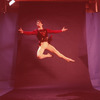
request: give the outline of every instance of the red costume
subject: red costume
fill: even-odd
[[[47,41],[49,44],[51,40],[51,36],[49,39],[48,37],[48,33],[58,33],[63,31],[61,30],[53,30],[47,29],[43,29],[41,30],[35,30],[31,32],[27,32],[25,31],[22,33],[29,35],[36,35],[38,39],[40,44],[41,44],[41,42]]]

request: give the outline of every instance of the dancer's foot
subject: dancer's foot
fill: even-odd
[[[48,52],[47,57],[51,57],[53,56],[49,53]]]
[[[66,62],[74,62],[76,61],[70,58],[65,59],[68,61]]]

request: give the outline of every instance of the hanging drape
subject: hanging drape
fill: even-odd
[[[98,90],[100,90],[100,12],[98,13],[87,13],[86,16],[86,32],[87,46],[88,59],[88,63],[90,76],[91,82],[94,88]]]

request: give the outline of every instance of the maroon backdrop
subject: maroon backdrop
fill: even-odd
[[[52,45],[56,47],[63,54],[76,60],[76,62],[74,63],[69,63],[59,58],[58,58],[55,54],[53,58],[49,58],[41,60],[36,59],[36,54],[38,47],[38,42],[36,36],[32,35],[22,35],[24,36],[19,35],[18,48],[17,64],[16,69],[15,82],[15,86],[18,87],[26,87],[30,88],[39,87],[64,87],[68,88],[79,87],[85,88],[83,87],[90,87],[91,85],[88,72],[88,69],[84,63],[83,63],[80,58],[79,60],[80,46],[84,44],[81,40],[84,32],[85,18],[85,4],[83,3],[75,3],[57,2],[59,3],[53,2],[25,2],[20,4],[19,21],[19,27],[21,27],[26,31],[31,31],[37,28],[36,25],[36,20],[40,19],[43,23],[45,28],[47,28],[57,30],[62,29],[63,26],[66,26],[69,30],[66,32],[61,33],[57,34],[53,34],[53,38]]]

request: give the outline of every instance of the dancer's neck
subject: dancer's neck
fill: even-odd
[[[42,25],[41,27],[38,27],[38,30],[43,30],[43,29]]]

